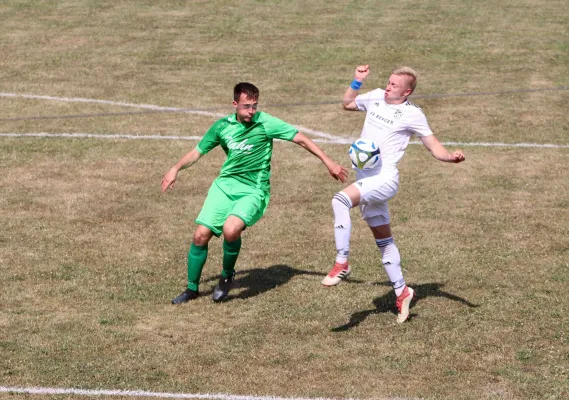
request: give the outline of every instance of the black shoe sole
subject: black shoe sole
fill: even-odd
[[[199,297],[199,293],[192,291],[188,289],[178,296],[171,301],[172,304],[176,305],[185,303],[191,300],[193,300]]]
[[[212,296],[212,300],[215,302],[220,302],[227,298],[229,291],[224,291],[216,287],[213,292]]]

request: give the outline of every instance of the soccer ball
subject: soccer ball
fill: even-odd
[[[352,144],[349,150],[349,156],[354,167],[365,170],[374,168],[378,166],[380,162],[380,151],[378,146],[370,139],[364,138],[360,138]]]

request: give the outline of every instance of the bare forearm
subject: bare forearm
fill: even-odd
[[[293,141],[295,143],[299,145],[317,157],[327,166],[331,165],[332,161],[314,142],[301,133],[297,133]]]
[[[342,102],[343,102],[343,108],[348,109],[347,107],[353,102],[359,93],[359,90],[355,90],[351,87],[348,87],[345,93],[344,94]],[[350,110],[353,108],[349,108]]]
[[[438,143],[438,144],[429,149],[430,152],[437,160],[445,162],[450,162],[451,160],[451,155],[447,150],[442,144]]]
[[[420,138],[425,146],[429,151],[436,159],[444,162],[459,163],[465,160],[463,152],[459,150],[457,150],[451,153],[442,145],[434,135],[424,137]]]
[[[197,162],[201,156],[201,154],[194,147],[194,149],[182,157],[172,168],[173,168],[179,171],[188,168]]]
[[[176,183],[177,175],[180,170],[185,169],[189,167],[199,160],[201,153],[195,148],[185,155],[173,166],[166,172],[162,179],[161,184],[162,192],[165,192],[169,189],[173,189]]]
[[[304,148],[311,153],[320,159],[324,163],[328,170],[330,174],[333,178],[342,182],[345,182],[347,175],[347,170],[342,166],[336,163],[330,158],[328,157],[322,149],[311,140],[301,133],[297,133],[292,141],[297,144]]]
[[[345,92],[342,100],[344,109],[350,111],[354,111],[358,110],[355,100],[364,81],[369,74],[369,65],[361,65],[356,68],[353,81],[352,82]]]

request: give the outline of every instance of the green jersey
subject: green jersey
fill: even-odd
[[[196,147],[200,154],[204,155],[220,144],[226,154],[227,158],[221,169],[219,178],[231,177],[243,183],[268,192],[270,188],[270,165],[273,148],[273,138],[291,141],[297,133],[297,129],[283,121],[264,112],[257,112],[250,123],[242,123],[238,121],[235,114],[222,118],[214,123]]]

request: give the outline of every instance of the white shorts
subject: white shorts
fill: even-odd
[[[375,170],[370,171],[356,170],[356,177],[357,181],[353,184],[360,190],[360,211],[363,219],[367,222],[370,227],[374,227],[390,223],[389,211],[387,202],[397,194],[399,182],[399,174],[397,169],[381,169],[379,172]]]

